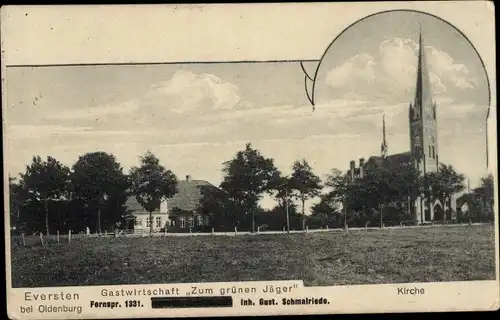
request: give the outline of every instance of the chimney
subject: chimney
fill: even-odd
[[[191,176],[190,175],[186,175],[186,181],[191,181]]]
[[[352,180],[354,179],[355,171],[355,162],[356,161],[352,160],[350,162],[350,175]]]
[[[359,161],[360,177],[361,178],[363,178],[364,171],[364,167],[365,159],[363,158],[362,157]]]

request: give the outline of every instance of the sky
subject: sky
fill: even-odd
[[[9,173],[13,175],[23,172],[33,155],[52,156],[70,167],[83,153],[101,150],[114,154],[126,171],[139,163],[139,157],[149,149],[160,158],[161,163],[182,179],[187,175],[219,185],[222,179],[222,163],[230,159],[249,142],[265,156],[274,158],[276,166],[285,173],[290,173],[294,161],[305,157],[315,172],[322,178],[334,168],[347,170],[349,161],[380,154],[382,115],[386,115],[387,137],[390,154],[409,150],[408,105],[414,94],[416,56],[419,22],[422,26],[432,83],[432,92],[438,104],[438,140],[440,161],[453,165],[468,176],[473,188],[486,173],[485,122],[488,99],[487,79],[479,59],[471,45],[452,28],[438,19],[400,14],[384,19],[374,17],[361,21],[339,36],[327,51],[318,69],[315,87],[315,112],[308,102],[304,88],[304,75],[298,62],[258,63],[75,66],[57,67],[12,67],[7,69],[6,105],[4,111],[6,160]],[[314,71],[317,64],[308,62],[305,69]],[[273,202],[266,198],[264,206],[271,206]]]

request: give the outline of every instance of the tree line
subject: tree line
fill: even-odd
[[[75,164],[70,168],[49,155],[45,161],[39,156],[34,156],[31,163],[27,166],[25,172],[20,174],[18,178],[9,177],[11,223],[16,229],[28,232],[38,231],[48,234],[56,230],[83,230],[87,227],[95,233],[113,229],[123,224],[129,213],[125,205],[128,196],[134,196],[137,200],[151,215],[158,203],[164,199],[171,197],[177,192],[177,179],[174,173],[161,165],[158,158],[149,151],[142,157],[140,166],[131,168],[130,172],[127,176],[114,155],[102,151],[86,153],[79,157]]]
[[[366,170],[361,178],[352,179],[349,173],[333,168],[324,181],[314,173],[309,163],[303,158],[292,163],[292,173],[286,176],[275,166],[274,159],[266,157],[248,143],[243,150],[238,151],[234,157],[222,164],[223,179],[217,192],[204,192],[198,208],[198,213],[209,215],[212,226],[217,229],[237,229],[255,231],[257,227],[273,229],[297,229],[326,227],[363,226],[369,223],[399,222],[414,219],[413,213],[404,205],[424,194],[445,203],[450,203],[452,195],[465,189],[464,175],[457,172],[452,166],[441,164],[439,171],[422,176],[413,165],[383,166]],[[32,161],[18,177],[9,177],[11,225],[26,232],[38,231],[47,234],[60,230],[83,230],[88,227],[93,233],[122,227],[130,214],[125,205],[127,198],[133,196],[151,215],[160,202],[169,199],[178,192],[178,179],[174,173],[160,164],[159,159],[149,151],[140,158],[140,165],[132,168],[126,175],[114,155],[100,151],[84,154],[69,168],[51,156],[44,160],[39,156],[34,156]],[[482,179],[482,184],[469,194],[469,214],[464,219],[490,219],[493,215],[493,179],[491,175]],[[266,194],[273,197],[277,204],[273,209],[263,209],[259,203]],[[306,202],[318,197],[320,201],[311,208],[311,216],[305,213]],[[441,218],[445,220],[451,215],[444,211]]]

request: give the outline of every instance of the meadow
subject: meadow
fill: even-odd
[[[37,236],[27,237],[25,247],[18,237],[11,237],[12,287],[30,287],[137,284],[269,280],[303,280],[306,286],[416,282],[483,280],[495,280],[495,238],[493,225],[370,230],[292,234],[269,234],[233,236],[205,236],[116,238],[76,237],[69,242],[63,236],[59,243],[48,239],[43,247]]]

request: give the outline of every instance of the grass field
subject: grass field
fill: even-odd
[[[12,287],[170,283],[267,280],[303,280],[305,285],[328,285],[477,280],[495,280],[495,260],[494,225],[466,227],[446,227],[360,231],[301,234],[292,234],[227,237],[219,236],[136,238],[80,238],[44,246],[34,245],[36,238],[29,239],[25,248],[17,238],[12,244]]]

